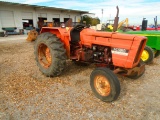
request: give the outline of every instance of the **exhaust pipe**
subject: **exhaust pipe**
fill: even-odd
[[[117,31],[119,19],[118,15],[119,17],[119,9],[117,5],[116,9],[117,7],[117,12],[116,16],[114,20],[113,32]]]

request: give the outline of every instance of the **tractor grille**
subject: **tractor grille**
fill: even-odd
[[[142,48],[145,42],[145,40],[142,40],[140,44],[135,58],[134,63],[138,62],[140,57],[141,57],[141,54],[140,54],[142,50]]]

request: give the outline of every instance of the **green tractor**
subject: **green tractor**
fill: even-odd
[[[160,31],[129,31],[124,33],[131,34],[135,34],[147,37],[148,39],[145,47],[143,52],[141,56],[141,59],[147,64],[151,63],[153,61],[154,57],[156,57],[160,55]]]
[[[141,59],[147,64],[153,63],[152,62],[155,56],[156,57],[160,55],[160,31],[158,30],[157,29],[157,17],[154,19],[155,23],[155,30],[147,30],[147,20],[143,19],[142,23],[142,27],[140,31],[125,31],[125,33],[130,34],[135,34],[147,37],[148,39],[145,47],[143,52],[141,56]]]

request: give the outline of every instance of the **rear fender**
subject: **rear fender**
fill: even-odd
[[[56,35],[59,39],[60,37],[61,42],[65,43],[64,44],[64,47],[66,50],[67,57],[70,58],[70,43],[69,45],[70,37],[70,33],[69,35],[70,31],[70,28],[66,28],[56,27],[44,27],[42,28],[40,33],[49,32]]]

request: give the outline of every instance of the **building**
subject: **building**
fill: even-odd
[[[42,6],[23,4],[18,3],[6,2],[0,1],[0,31],[2,31],[6,28],[15,28],[16,31],[22,30],[26,31],[29,29],[34,28],[32,27],[38,28],[38,26],[37,22],[41,20],[43,20],[45,25],[48,21],[49,22],[53,23],[53,26],[60,26],[61,23],[66,23],[70,18],[72,26],[73,25],[79,23],[81,19],[81,15],[88,13],[88,11],[83,11],[67,9],[51,7]]]

